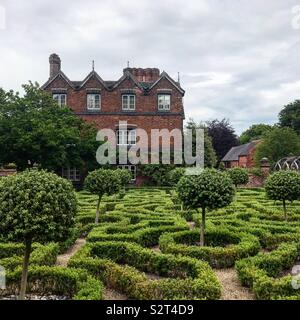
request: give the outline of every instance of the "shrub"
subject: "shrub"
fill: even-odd
[[[25,172],[12,176],[6,177],[0,185],[0,234],[7,239],[25,243],[25,251],[20,294],[20,298],[24,299],[26,289],[27,275],[32,243],[34,241],[40,242],[55,241],[60,241],[67,238],[74,223],[74,218],[77,208],[77,202],[75,193],[71,184],[66,180],[54,174],[43,171],[34,170]]]
[[[185,168],[181,167],[179,167],[170,171],[167,175],[168,180],[170,185],[173,186],[175,186],[184,175],[185,173]]]
[[[249,179],[248,173],[247,170],[242,168],[236,167],[237,168],[232,168],[227,171],[235,186],[237,188],[238,185],[243,185],[248,183]]]
[[[207,169],[198,175],[194,176],[185,176],[181,178],[177,186],[178,195],[185,208],[196,209],[202,208],[202,219],[200,237],[200,245],[203,246],[204,244],[205,222],[206,218],[206,210],[225,207],[232,202],[234,194],[234,189],[232,185],[232,181],[226,173],[222,173],[212,169]]]
[[[300,174],[295,171],[280,171],[271,175],[267,180],[265,186],[266,194],[269,199],[275,200],[282,201],[285,220],[288,220],[286,205],[286,201],[294,201],[300,199]]]
[[[116,170],[106,169],[99,169],[89,173],[85,180],[84,185],[85,189],[93,194],[98,196],[97,208],[96,213],[95,224],[99,224],[100,205],[102,197],[106,194],[107,195],[112,195],[118,192],[120,188],[121,184],[121,180],[120,176]]]

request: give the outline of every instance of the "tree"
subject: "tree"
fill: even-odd
[[[141,165],[140,168],[141,174],[149,178],[150,178],[151,183],[152,183],[157,186],[168,186],[169,184],[168,178],[167,178],[170,171],[174,169],[175,167],[174,165],[160,164],[144,164],[146,165]]]
[[[39,88],[38,84],[23,85],[26,94],[22,97],[12,92],[7,93],[0,89],[0,163],[6,163],[15,162],[19,169],[31,167],[36,163],[45,169],[54,170],[63,166],[83,166],[85,162],[90,163],[95,163],[95,154],[99,144],[96,140],[96,131],[95,127],[86,123],[75,115],[68,107],[61,107],[54,101],[50,95]]]
[[[116,169],[115,171],[119,177],[120,181],[121,188],[123,188],[123,190],[119,192],[119,197],[122,198],[125,196],[126,191],[126,187],[130,182],[132,179],[132,174],[129,170],[125,169]]]
[[[290,155],[300,155],[300,139],[296,132],[289,128],[280,128],[276,127],[266,134],[262,142],[258,144],[254,155],[255,165],[259,168],[261,159],[265,157],[270,161],[270,165],[274,166],[278,160],[279,160]]]
[[[296,101],[285,106],[284,107],[279,114],[279,125],[282,127],[288,127],[294,130],[300,135],[300,100],[296,100]]]
[[[175,186],[184,175],[185,173],[185,168],[181,167],[177,167],[169,172],[167,176],[169,183],[171,186]]]
[[[106,194],[107,195],[112,195],[118,193],[121,185],[121,181],[117,171],[116,170],[106,169],[99,169],[89,173],[85,180],[84,184],[84,188],[88,191],[98,196],[97,208],[96,212],[95,225],[99,224],[100,205],[102,197]]]
[[[203,129],[204,131],[204,165],[206,168],[210,168],[215,167],[217,160],[215,151],[212,144],[212,140],[208,133],[208,131],[204,124],[200,123],[201,124],[197,124],[193,119],[190,119],[186,125],[186,129],[188,129],[192,130],[192,149],[193,153],[195,153],[196,147],[196,129]]]
[[[288,220],[286,204],[286,201],[294,201],[300,199],[300,174],[295,171],[291,171],[280,171],[272,174],[267,180],[265,186],[266,194],[269,199],[275,200],[282,201],[283,207],[284,216],[286,221]]]
[[[66,180],[46,171],[28,170],[19,174],[3,178],[0,184],[0,234],[8,241],[16,241],[25,243],[25,249],[21,284],[20,295],[20,299],[24,300],[27,283],[28,268],[32,243],[34,241],[40,242],[59,241],[64,240],[70,235],[70,229],[73,225],[77,207],[76,195],[71,184]]]
[[[245,144],[250,142],[254,140],[259,140],[263,138],[266,133],[272,130],[272,126],[271,125],[263,124],[256,124],[251,126],[250,127],[250,128],[243,132],[240,137],[240,142],[241,144]]]
[[[185,208],[196,209],[202,208],[202,214],[200,236],[200,246],[204,246],[205,223],[206,217],[206,209],[212,209],[221,208],[226,206],[232,202],[235,191],[232,181],[227,173],[222,172],[212,169],[206,169],[198,175],[192,176],[183,176],[178,183],[177,188],[178,197],[182,202]]]
[[[221,160],[232,147],[239,145],[238,137],[237,137],[233,128],[230,124],[228,120],[224,119],[220,121],[218,120],[208,121],[207,124],[208,133],[212,140],[212,144],[217,156],[218,164]]]
[[[249,180],[249,176],[247,170],[242,168],[237,167],[228,170],[228,173],[236,188],[239,185],[247,184]]]

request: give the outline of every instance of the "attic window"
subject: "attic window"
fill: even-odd
[[[101,98],[100,94],[87,94],[87,109],[90,110],[100,110],[101,106]]]
[[[170,109],[171,95],[169,94],[159,94],[158,97],[158,110],[161,111],[169,111]]]
[[[135,110],[135,95],[131,94],[123,94],[122,97],[122,109],[125,110]]]
[[[65,106],[66,104],[66,100],[67,96],[66,94],[56,93],[54,94],[53,95],[53,99],[57,102],[59,106]]]

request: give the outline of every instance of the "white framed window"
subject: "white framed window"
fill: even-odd
[[[78,168],[73,168],[67,167],[69,168],[62,168],[62,177],[68,180],[76,182],[81,180],[81,177],[80,170],[76,169]]]
[[[53,99],[57,102],[59,106],[66,106],[66,102],[67,96],[66,94],[53,94]]]
[[[87,94],[87,109],[90,110],[100,110],[101,108],[101,98],[100,94]]]
[[[169,94],[159,94],[158,97],[158,110],[163,111],[169,111],[170,109],[171,99],[171,95]]]
[[[125,110],[135,110],[135,102],[136,98],[134,94],[123,94],[122,97],[122,109]]]
[[[136,143],[136,130],[134,129],[124,130],[126,129],[121,129],[117,131],[117,139],[118,145],[135,145]]]
[[[133,183],[136,179],[137,172],[136,167],[135,165],[119,165],[118,168],[123,169],[129,170],[131,172],[132,176],[131,182],[132,181]]]

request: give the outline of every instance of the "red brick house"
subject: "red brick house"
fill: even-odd
[[[46,91],[50,92],[60,105],[67,105],[73,110],[76,115],[89,122],[94,122],[98,129],[108,128],[118,131],[119,143],[128,145],[136,143],[136,128],[142,128],[150,135],[150,129],[178,129],[183,130],[184,111],[183,98],[185,92],[181,87],[179,82],[174,80],[165,72],[160,73],[159,69],[155,68],[125,68],[121,77],[115,81],[105,81],[101,77],[94,69],[81,81],[72,81],[61,71],[61,60],[57,54],[52,54],[49,59],[50,67],[50,75],[49,80],[41,87]],[[79,180],[79,174],[76,169],[65,168],[62,173],[66,177],[72,180]],[[127,121],[128,128],[126,136],[127,141],[123,141],[122,129],[118,128],[119,121]],[[136,170],[135,166],[129,165],[127,168],[131,170],[135,178]]]
[[[255,166],[253,156],[254,158],[254,153],[257,145],[260,141],[261,140],[257,140],[238,146],[232,147],[228,152],[223,158],[222,161],[224,164],[226,168],[240,167],[245,168],[251,168]]]

